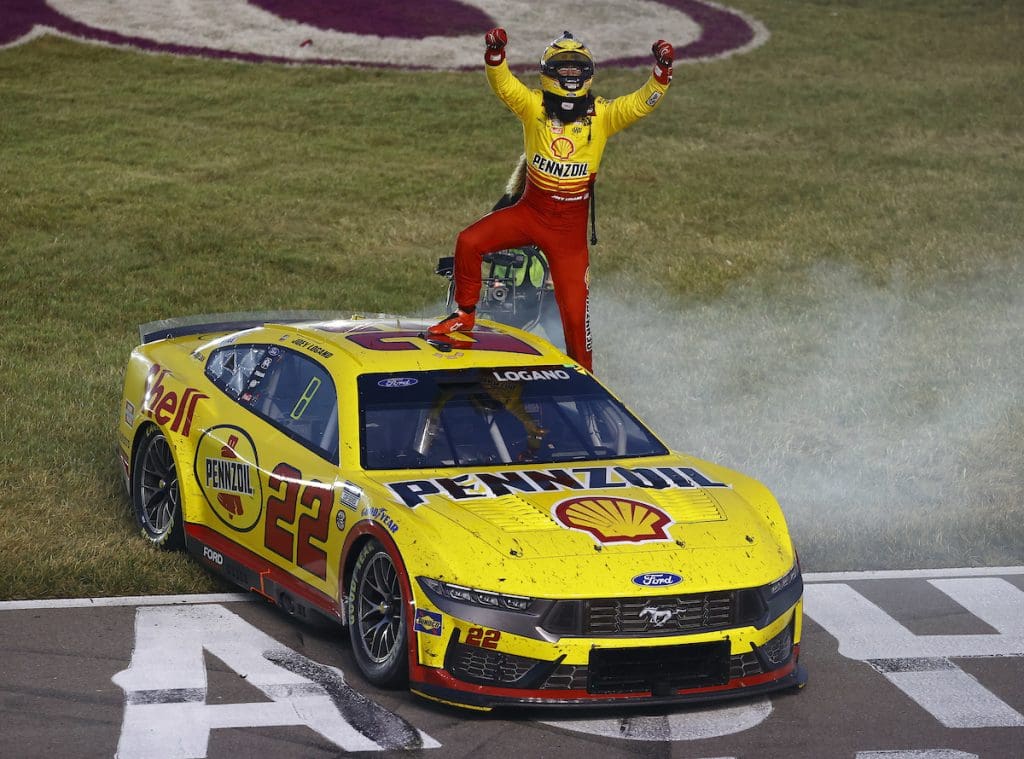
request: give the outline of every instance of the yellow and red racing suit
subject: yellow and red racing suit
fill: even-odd
[[[487,79],[494,92],[522,122],[527,166],[526,186],[523,196],[515,205],[490,213],[458,234],[455,251],[455,302],[462,308],[476,306],[481,285],[481,259],[485,253],[532,244],[544,251],[548,259],[568,354],[586,368],[592,371],[592,344],[589,320],[589,258],[586,230],[592,190],[608,138],[655,110],[669,87],[670,75],[653,73],[642,87],[629,94],[612,99],[595,97],[590,113],[576,121],[564,123],[547,115],[541,89],[529,89],[511,72],[503,55],[500,62],[486,64]]]

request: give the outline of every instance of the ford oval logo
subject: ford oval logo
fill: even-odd
[[[400,388],[409,387],[418,384],[418,380],[414,378],[406,378],[398,377],[396,378],[389,378],[378,381],[377,386],[384,388]]]
[[[662,587],[671,586],[682,582],[683,578],[677,574],[665,572],[652,572],[638,575],[632,578],[632,582],[637,585],[643,587]]]

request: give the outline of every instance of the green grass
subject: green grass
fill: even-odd
[[[597,311],[628,297],[687,333],[672,356],[658,340],[624,345],[598,330],[598,370],[653,420],[679,415],[668,436],[681,447],[757,474],[795,504],[786,508],[807,570],[943,563],[1024,563],[1021,312],[1018,306],[1024,249],[1024,9],[1015,1],[837,2],[742,0],[733,4],[762,21],[773,34],[766,47],[725,61],[677,67],[673,90],[655,115],[612,140],[603,163],[599,194],[600,243],[593,251]],[[190,561],[150,550],[135,536],[112,453],[121,371],[140,322],[191,313],[286,308],[438,314],[444,283],[431,273],[437,257],[449,254],[455,234],[496,200],[520,148],[520,126],[487,89],[482,72],[436,73],[254,65],[136,54],[47,37],[0,53],[0,598],[199,591],[220,587]],[[670,388],[679,356],[689,357],[682,403],[631,387],[637,376]],[[644,71],[601,69],[596,90],[616,96],[640,84]],[[985,417],[964,426],[936,421],[955,415],[975,391],[996,395]],[[808,373],[819,378],[814,404],[796,404],[784,393]],[[831,381],[845,374],[864,384],[887,376],[886,392],[866,397]],[[829,496],[857,509],[815,512],[813,491],[823,483]],[[959,504],[941,525],[928,518],[933,504]],[[720,357],[718,364],[694,361],[689,346]],[[864,486],[851,500],[837,482]],[[893,325],[912,325],[919,341]]]

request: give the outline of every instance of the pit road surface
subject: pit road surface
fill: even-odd
[[[343,634],[297,623],[251,595],[0,602],[0,711],[4,757],[227,757],[231,756],[326,757],[355,752],[366,756],[525,757],[845,757],[861,759],[1018,759],[1024,755],[1024,567],[807,575],[802,658],[811,678],[803,691],[696,707],[596,711],[516,710],[481,715],[431,704],[403,691],[380,691],[360,678]]]

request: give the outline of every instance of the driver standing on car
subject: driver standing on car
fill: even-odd
[[[673,46],[661,39],[652,46],[655,62],[652,74],[638,91],[609,100],[590,93],[595,67],[591,51],[568,31],[550,44],[541,57],[540,90],[530,89],[511,73],[505,55],[507,33],[498,27],[486,33],[485,69],[490,87],[523,124],[527,171],[525,193],[514,205],[491,212],[458,234],[455,250],[455,302],[459,308],[450,316],[427,330],[432,335],[471,331],[475,324],[475,310],[481,286],[481,259],[486,253],[534,244],[547,255],[569,356],[592,372],[592,345],[589,320],[589,255],[586,230],[589,209],[593,224],[593,188],[607,139],[653,111],[665,94],[672,78]]]

